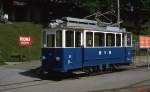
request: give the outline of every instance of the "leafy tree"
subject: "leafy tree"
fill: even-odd
[[[81,6],[84,8],[90,12],[88,13],[95,13],[95,12],[100,10],[101,12],[110,10],[111,8],[111,2],[112,4],[111,0],[88,0],[84,1],[86,0],[81,0]]]
[[[139,35],[143,33],[143,31],[142,30],[146,28],[142,26],[149,21],[150,11],[150,1],[148,0],[125,0],[127,1],[122,1],[121,4],[121,14],[123,19],[126,24],[129,24],[125,26],[128,27],[129,27],[133,30],[132,31],[134,30],[135,33]]]

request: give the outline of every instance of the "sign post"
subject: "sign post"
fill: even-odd
[[[29,47],[29,52],[28,51],[29,55],[28,57],[30,62],[30,47],[32,46],[32,36],[24,36],[24,35],[21,35],[19,36],[19,45],[20,47]],[[22,56],[21,56],[22,57]],[[22,59],[22,58],[21,58]]]
[[[149,59],[149,55],[150,49],[148,47],[147,52],[147,57],[148,69],[150,69],[150,61],[148,61]]]

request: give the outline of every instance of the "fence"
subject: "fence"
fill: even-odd
[[[147,66],[149,70],[150,68],[150,48],[141,48],[139,47],[139,43],[137,42],[133,44],[132,54],[132,58],[133,64],[135,67],[142,66]]]

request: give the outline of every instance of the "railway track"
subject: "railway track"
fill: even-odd
[[[91,92],[150,92],[150,84],[139,85],[140,84],[141,84],[148,81],[150,82],[150,79],[146,80],[144,80],[130,85],[123,87],[118,88],[106,89],[100,90],[88,91]],[[137,86],[138,84],[139,86]]]
[[[118,69],[114,71],[114,69],[112,72],[112,70],[97,72],[86,73],[78,74],[69,73],[67,74],[61,74],[63,75],[59,74],[61,75],[58,74],[58,76],[54,76],[56,75],[52,76],[53,75],[49,74],[45,76],[45,80],[40,79],[40,75],[35,73],[38,73],[36,72],[35,72],[36,70],[35,71],[34,69],[34,73],[32,69],[32,72],[33,74],[38,75],[39,79],[34,80],[30,81],[17,82],[13,83],[4,84],[0,84],[0,92],[6,91],[8,90],[12,90],[22,88],[35,86],[47,84],[51,83],[55,83],[61,80],[71,80],[78,79],[84,77],[94,76],[99,75],[110,73],[120,72],[123,71],[132,70],[137,69],[142,67],[138,67],[134,68],[131,67],[129,68]],[[108,90],[102,90],[100,91],[91,91],[94,92],[104,92]],[[116,89],[111,89],[114,90]]]
[[[29,81],[19,82],[7,84],[0,85],[0,92],[3,92],[4,91],[16,89],[28,87],[41,85],[51,83],[56,83],[54,81],[40,80],[32,80],[34,81]]]

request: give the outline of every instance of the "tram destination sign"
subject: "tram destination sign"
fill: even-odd
[[[150,48],[150,36],[140,36],[139,39],[139,44],[140,48]]]
[[[19,38],[19,46],[32,46],[32,36],[26,36],[20,35]]]

